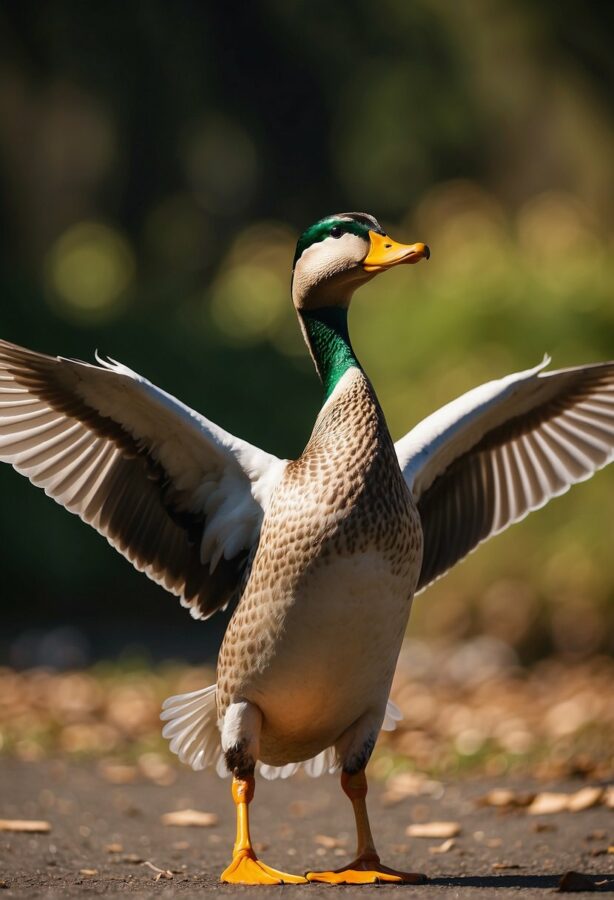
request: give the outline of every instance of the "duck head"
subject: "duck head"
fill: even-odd
[[[379,273],[401,264],[412,264],[430,256],[429,247],[422,243],[406,245],[398,243],[387,235],[374,217],[368,214],[352,212],[330,215],[318,221],[305,230],[298,240],[293,268],[292,287],[293,302],[297,310],[312,310],[324,307],[338,306],[347,308],[355,290]]]

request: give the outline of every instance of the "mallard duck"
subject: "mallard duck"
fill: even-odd
[[[293,264],[292,297],[304,338],[324,387],[324,401],[307,446],[298,460],[281,460],[229,434],[119,362],[97,359],[97,365],[42,354],[0,342],[0,457],[97,530],[133,564],[178,597],[198,620],[238,600],[220,651],[216,685],[166,700],[162,715],[172,751],[196,770],[210,765],[231,773],[238,831],[231,862],[221,880],[251,884],[304,883],[420,882],[422,875],[391,870],[380,862],[367,818],[365,769],[380,729],[393,727],[400,714],[389,701],[389,692],[414,593],[425,588],[479,544],[610,462],[614,452],[614,362],[546,372],[547,362],[478,387],[433,414],[394,445],[377,397],[352,348],[347,325],[348,308],[356,288],[388,269],[430,258],[426,244],[398,244],[366,213],[328,215],[300,235]],[[256,857],[250,837],[248,816],[257,764],[263,777],[289,776],[302,766],[312,776],[337,769],[356,816],[357,858],[339,870],[292,875],[272,869]]]

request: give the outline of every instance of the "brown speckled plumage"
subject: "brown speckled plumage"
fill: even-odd
[[[309,442],[300,458],[290,463],[271,500],[241,600],[228,627],[218,660],[218,711],[220,718],[231,703],[246,699],[256,703],[264,714],[261,759],[277,764],[305,757],[332,742],[363,712],[358,707],[343,716],[326,712],[326,698],[308,688],[311,680],[319,691],[333,656],[340,654],[348,619],[366,611],[351,608],[352,598],[344,596],[344,583],[334,573],[341,560],[374,559],[401,587],[390,610],[390,597],[381,598],[385,607],[377,611],[381,643],[396,645],[403,635],[422,555],[422,536],[418,515],[398,465],[384,416],[369,382],[359,369],[352,369],[320,413]],[[364,689],[360,655],[352,648],[345,677],[355,679],[357,700]],[[284,690],[301,708],[300,714],[280,717],[272,695]],[[398,652],[395,645],[378,676],[391,681]],[[310,586],[324,574],[325,591],[313,591]],[[266,744],[278,744],[284,731],[284,752]],[[331,627],[331,609],[337,608],[336,627]],[[307,647],[316,637],[312,660]],[[318,633],[320,616],[327,633]],[[328,646],[320,653],[320,642]]]

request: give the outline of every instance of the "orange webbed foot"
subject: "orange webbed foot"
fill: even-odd
[[[332,884],[356,884],[379,883],[415,884],[425,884],[427,880],[425,875],[418,873],[407,873],[390,868],[381,864],[378,856],[361,856],[346,866],[336,870],[319,872],[308,872],[306,876],[308,881]]]
[[[234,855],[231,863],[219,878],[222,882],[248,885],[265,884],[305,884],[308,880],[304,877],[285,873],[268,866],[259,860],[251,850],[241,850]]]

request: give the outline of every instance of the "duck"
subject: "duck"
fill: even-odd
[[[482,384],[435,412],[394,443],[375,392],[352,347],[347,314],[356,289],[389,269],[430,259],[426,243],[403,244],[392,239],[371,214],[352,212],[327,215],[300,235],[292,267],[291,296],[302,334],[323,386],[323,402],[306,447],[296,460],[281,459],[232,435],[122,363],[96,355],[95,364],[45,354],[0,341],[0,458],[101,534],[140,571],[178,597],[195,619],[205,620],[231,603],[235,605],[219,653],[216,684],[165,700],[161,717],[171,750],[196,771],[210,766],[231,777],[237,832],[230,863],[220,877],[223,882],[250,884],[309,883],[421,883],[422,873],[394,870],[381,862],[369,824],[366,767],[381,729],[393,729],[401,714],[388,697],[413,598],[483,542],[611,462],[614,452],[614,361],[551,371],[548,356],[535,367]],[[357,857],[339,869],[293,874],[270,868],[255,852],[248,821],[257,772],[264,778],[289,777],[301,768],[313,777],[335,771],[355,814]]]

